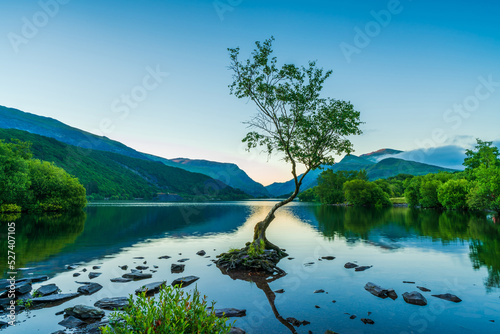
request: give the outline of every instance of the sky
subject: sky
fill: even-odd
[[[350,138],[358,155],[383,148],[436,153],[440,147],[470,147],[476,138],[495,141],[500,139],[500,27],[498,23],[499,3],[495,1],[430,1],[423,0],[349,1],[174,0],[170,1],[18,0],[0,2],[0,105],[54,118],[72,126],[119,141],[137,150],[168,158],[182,157],[236,163],[255,180],[265,185],[291,179],[290,167],[277,156],[269,157],[256,151],[246,152],[241,141],[248,130],[245,124],[257,111],[253,103],[230,96],[228,86],[232,82],[227,48],[240,46],[242,57],[248,57],[256,42],[275,36],[274,49],[279,62],[305,65],[310,60],[316,60],[318,65],[334,72],[323,88],[323,96],[350,101],[361,114],[363,135]]]

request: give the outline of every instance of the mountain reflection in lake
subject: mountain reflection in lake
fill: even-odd
[[[82,268],[90,270],[95,265],[101,266],[102,275],[92,280],[105,286],[102,290],[92,296],[82,296],[54,308],[37,310],[19,315],[20,326],[4,329],[8,333],[28,333],[27,328],[49,333],[63,328],[57,324],[63,317],[53,315],[58,311],[76,304],[91,305],[100,298],[126,296],[142,285],[161,280],[171,281],[176,277],[192,275],[200,276],[196,287],[211,300],[215,300],[217,308],[233,307],[247,310],[247,316],[236,320],[236,325],[251,333],[323,333],[328,329],[343,333],[428,333],[495,332],[500,322],[500,300],[498,296],[500,281],[500,228],[485,216],[458,212],[396,208],[380,210],[324,206],[294,203],[280,211],[268,231],[268,237],[274,243],[286,249],[292,259],[283,259],[278,265],[287,272],[287,276],[268,279],[234,279],[220,272],[211,261],[220,252],[239,247],[251,239],[254,225],[267,214],[272,201],[187,204],[175,203],[95,203],[86,208],[85,213],[69,215],[28,215],[1,217],[2,231],[2,249],[6,249],[6,222],[15,220],[17,228],[17,266],[35,268],[18,275],[48,274],[64,293],[76,291],[79,285],[74,280],[89,281]],[[110,282],[110,278],[118,277],[125,273],[117,266],[126,264],[131,268],[144,262],[158,266],[152,279],[124,284]],[[402,281],[412,281],[433,291],[424,293],[429,305],[421,307],[405,303],[401,294],[417,290],[416,286]],[[362,288],[368,281],[396,290],[399,296],[396,300],[376,298]],[[182,258],[188,258],[184,274],[172,274],[169,266]],[[450,292],[464,300],[457,304],[438,299],[430,295]],[[362,272],[343,268],[346,261],[374,267]],[[289,317],[310,321],[308,326],[292,327],[284,319]],[[0,254],[0,269],[5,273],[6,254]],[[363,325],[361,318],[374,319],[375,325]],[[79,263],[76,270],[65,270],[64,265]],[[207,251],[207,258],[195,254],[200,249]],[[320,258],[328,255],[336,256],[331,262]],[[163,255],[172,256],[167,260],[157,258]],[[34,289],[48,282],[33,284]],[[284,289],[284,293],[274,294],[277,289]],[[82,274],[78,279],[71,276],[76,273]],[[325,293],[312,293],[321,288]]]

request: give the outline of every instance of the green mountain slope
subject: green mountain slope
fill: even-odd
[[[179,198],[203,200],[208,199],[238,199],[248,197],[242,192],[232,188],[219,181],[202,174],[189,172],[178,168],[167,166],[159,162],[138,159],[110,152],[88,149],[72,146],[51,138],[13,129],[0,129],[0,139],[6,140],[15,139],[32,142],[32,151],[35,158],[52,162],[78,178],[85,187],[88,195],[126,199],[131,198],[154,198],[159,193],[169,194],[171,198]]]
[[[373,180],[395,176],[402,173],[413,175],[425,175],[431,173],[436,173],[443,171],[454,172],[455,170],[416,162],[393,158],[388,158],[375,163],[361,156],[359,157],[352,155],[344,157],[342,161],[332,166],[324,166],[324,168],[332,169],[334,171],[357,171],[366,169],[369,180]],[[281,196],[293,192],[295,188],[294,181],[291,180],[283,183],[274,183],[266,187],[266,188],[272,196]],[[317,178],[323,170],[318,169],[309,173],[304,179],[301,189],[303,191],[308,189],[317,185]]]
[[[382,149],[380,149],[376,151],[360,155],[360,157],[371,161],[376,163],[379,160],[383,157],[387,157],[391,155],[395,155],[401,153],[403,153],[403,151],[386,148]]]
[[[180,168],[189,171],[203,174],[220,181],[234,188],[239,189],[252,196],[259,197],[269,195],[264,186],[251,179],[247,174],[234,164],[208,161],[183,159],[184,161],[174,161],[139,152],[121,143],[102,136],[98,136],[90,133],[67,125],[57,120],[28,113],[16,109],[0,106],[0,128],[7,129],[17,129],[52,138],[67,144],[88,149],[117,153],[126,156],[151,161],[159,161],[168,166]]]
[[[229,163],[225,163],[203,160],[197,160],[181,158],[173,159],[165,159],[151,155],[147,155],[151,160],[160,161],[168,166],[177,167],[192,172],[204,174],[220,181],[236,189],[239,189],[254,197],[267,197],[270,195],[263,185],[253,180],[242,170],[235,164]]]

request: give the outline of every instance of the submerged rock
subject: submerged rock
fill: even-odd
[[[158,257],[158,259],[167,259],[171,258],[171,256],[166,255]]]
[[[277,290],[273,291],[276,293],[283,293],[286,291],[283,289],[279,289]]]
[[[109,280],[112,282],[125,283],[133,281],[132,280],[131,278],[127,278],[119,277],[117,278],[113,278]]]
[[[355,268],[355,271],[364,271],[371,268],[373,266],[359,266]]]
[[[322,289],[318,289],[320,290],[316,290],[312,293],[323,293],[326,291]]]
[[[358,265],[354,263],[350,262],[346,262],[348,263],[344,264],[344,268],[345,268],[349,269],[358,267]]]
[[[201,250],[196,253],[196,254],[200,256],[205,256],[206,254],[207,253],[203,250]]]
[[[101,275],[103,273],[95,272],[90,272],[88,276],[90,280],[91,279],[92,279],[97,277]]]
[[[123,265],[118,267],[123,270],[127,270],[128,269],[128,265]]]
[[[91,295],[100,290],[104,287],[103,286],[97,283],[90,283],[83,286],[80,286],[77,290],[79,293],[87,295]]]
[[[80,327],[86,325],[86,323],[77,318],[73,316],[69,316],[62,321],[58,323],[60,325],[69,328],[75,328]]]
[[[430,292],[431,290],[427,288],[421,286],[417,286],[418,289],[424,292]]]
[[[129,304],[128,298],[126,297],[115,297],[113,298],[104,298],[96,302],[94,305],[96,307],[107,310],[122,310],[126,308]]]
[[[49,285],[44,285],[38,288],[35,292],[35,294],[37,294],[40,296],[45,296],[53,294],[58,292],[59,288],[55,285],[57,284],[47,284]]]
[[[121,276],[124,278],[129,278],[134,280],[138,280],[150,278],[152,277],[152,274],[150,273],[130,272],[132,273],[127,273]]]
[[[333,256],[324,256],[320,258],[323,258],[321,259],[329,260],[333,260],[336,258]]]
[[[232,327],[229,332],[228,334],[246,334],[246,332],[240,328],[236,327]]]
[[[304,325],[304,326],[309,324],[311,323],[305,320],[304,321],[300,321],[297,319],[293,317],[289,317],[285,319],[288,322],[293,326],[298,327],[302,325]]]
[[[185,287],[193,283],[199,279],[199,277],[195,276],[185,276],[187,277],[183,277],[175,279],[171,284],[173,286],[179,285],[179,287]]]
[[[150,267],[146,266],[140,265],[135,268],[138,270],[146,270]]]
[[[186,265],[182,264],[173,263],[172,265],[171,263],[171,273],[182,273],[184,270]]]
[[[445,294],[433,295],[431,296],[435,297],[449,301],[457,303],[462,301],[460,298],[455,295],[447,293]]]
[[[384,298],[384,299],[388,297],[388,289],[385,289],[375,283],[369,282],[364,286],[365,291],[366,290],[375,296],[382,298]]]
[[[374,324],[374,321],[372,319],[366,318],[361,318],[361,321],[365,324]]]
[[[190,259],[188,258],[185,258],[177,260],[177,262],[181,263],[184,262],[188,261]]]
[[[105,312],[101,310],[91,306],[83,305],[77,305],[72,307],[68,308],[65,309],[65,314],[69,315],[67,316],[72,316],[82,320],[93,319],[100,319],[105,316]]]
[[[147,284],[135,290],[135,293],[138,294],[145,292],[148,295],[152,295],[159,292],[161,287],[165,286],[166,282],[167,281],[164,281],[160,282],[156,282]]]
[[[403,297],[406,302],[410,304],[416,305],[423,306],[427,305],[427,301],[425,297],[420,293],[416,291],[414,291],[409,293],[407,292],[403,293]]]
[[[246,316],[246,310],[244,309],[226,308],[222,308],[224,309],[215,309],[215,315],[220,318],[221,317],[241,317]]]

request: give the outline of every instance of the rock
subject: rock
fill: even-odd
[[[206,254],[207,253],[203,250],[201,250],[196,253],[196,254],[200,256],[205,256]]]
[[[27,283],[16,283],[15,291],[16,295],[22,295],[27,293],[31,291],[32,289],[31,283],[29,282],[25,282]]]
[[[55,313],[56,316],[61,315],[65,314],[64,313],[64,310],[60,311],[59,311]]]
[[[374,321],[372,319],[366,318],[361,318],[361,321],[365,324],[374,324]]]
[[[323,258],[321,259],[329,260],[333,260],[336,258],[333,256],[324,256],[320,258]]]
[[[388,290],[383,288],[380,286],[371,282],[368,282],[364,287],[365,291],[366,290],[375,296],[379,297],[384,299],[388,297],[387,292],[388,294]]]
[[[232,327],[228,333],[229,334],[245,334],[247,333],[243,330],[237,327]]]
[[[315,305],[315,308],[319,309],[320,307],[321,306]]]
[[[179,264],[173,263],[171,266],[171,273],[182,273],[184,271],[185,265],[183,264]]]
[[[295,258],[293,257],[288,257],[288,260],[293,260]]]
[[[87,272],[87,270],[88,269],[84,268],[83,267],[82,272]]]
[[[398,296],[394,289],[388,289],[387,292],[387,296],[393,300],[397,299],[398,297]],[[369,313],[368,315],[372,314],[370,313],[372,312],[368,312]]]
[[[97,265],[92,267],[93,270],[97,270],[101,268],[102,267]]]
[[[94,272],[90,272],[88,276],[90,280],[91,279],[95,278],[101,275],[103,273]]]
[[[320,290],[316,290],[312,293],[323,293],[326,291],[322,289],[318,289]]]
[[[416,305],[423,306],[427,305],[427,301],[423,295],[416,291],[414,291],[409,293],[407,292],[403,293],[403,297],[404,299],[407,303]]]
[[[415,282],[411,281],[403,281],[403,283],[410,284],[415,284]]]
[[[86,323],[75,317],[71,316],[69,316],[62,321],[58,323],[60,325],[69,328],[73,328],[80,327],[86,325]]]
[[[355,268],[355,271],[364,271],[371,268],[373,266],[359,266]]]
[[[273,292],[278,293],[284,293],[285,292],[284,289],[278,289],[280,290],[276,290]]]
[[[307,262],[309,263],[304,263],[304,266],[311,266],[315,264],[314,262]]]
[[[183,277],[175,279],[171,284],[173,286],[179,285],[181,287],[185,287],[193,283],[199,279],[199,277],[195,276],[185,276],[187,277]]]
[[[19,283],[24,281],[29,282],[35,283],[38,282],[46,281],[50,278],[46,275],[40,275],[38,276],[33,276],[28,278],[24,278],[22,279],[16,280],[16,283]]]
[[[54,284],[47,284],[49,285],[44,285],[38,288],[34,293],[40,296],[45,296],[53,294],[58,292],[59,288]]]
[[[345,268],[349,269],[358,267],[358,265],[354,263],[350,262],[346,262],[348,263],[344,264],[344,268]]]
[[[141,273],[141,271],[137,269],[131,269],[130,271],[133,273]]]
[[[143,263],[144,265],[147,264],[147,261],[144,261]]]
[[[65,309],[65,311],[66,315],[75,317],[82,320],[93,319],[100,319],[105,316],[105,312],[101,310],[91,306],[83,305],[78,305]]]
[[[133,281],[132,280],[131,278],[127,278],[119,277],[117,278],[113,278],[109,280],[112,282],[125,283]]]
[[[455,295],[447,293],[446,294],[434,295],[432,295],[432,296],[449,301],[451,301],[457,303],[463,301],[460,298]]]
[[[157,269],[159,267],[157,265],[153,265],[153,268]]]
[[[355,315],[352,315],[351,314],[350,319],[354,319],[358,316]]]
[[[417,288],[424,292],[430,292],[431,290],[427,288],[419,286],[417,286]]]
[[[77,277],[81,275],[80,273],[73,273],[73,277]]]
[[[129,304],[129,301],[127,297],[116,297],[112,298],[105,298],[101,299],[94,304],[94,306],[102,309],[109,310],[122,310],[126,308]]]
[[[339,334],[335,332],[330,330],[326,330],[324,334]]]
[[[0,328],[3,328],[8,326],[10,324],[6,323],[8,322],[0,321]]]
[[[336,303],[336,300],[332,300],[332,303]]]
[[[66,334],[66,332],[62,330],[59,330],[55,332],[50,333],[53,334]]]
[[[150,278],[152,277],[152,274],[150,273],[130,272],[132,273],[127,273],[121,276],[124,278],[129,278],[134,280],[138,280]]]
[[[177,262],[181,262],[179,263],[185,262],[189,260],[189,258],[185,258],[177,260]]]
[[[158,259],[167,259],[171,258],[171,256],[166,255],[158,257]]]
[[[67,265],[66,264],[65,269],[70,270],[72,270],[78,268],[78,265],[74,264],[75,265]]]
[[[135,290],[135,293],[138,294],[143,293],[141,292],[146,292],[146,295],[152,295],[159,292],[161,287],[165,286],[166,282],[167,281],[164,281],[160,282],[156,282],[147,284]]]
[[[210,258],[212,256],[206,255],[208,256],[204,256],[204,258]]]
[[[78,288],[77,291],[82,294],[89,295],[91,295],[96,292],[102,289],[103,287],[103,286],[97,283],[92,283],[85,285]]]
[[[144,257],[142,256],[136,256],[138,257],[133,257],[133,259],[144,259]]]
[[[136,269],[141,270],[146,270],[150,267],[146,266],[145,266],[139,265],[141,266],[137,266]]]
[[[215,315],[220,318],[221,317],[241,317],[246,316],[246,310],[244,309],[226,308],[222,308],[224,309],[215,309]]]
[[[118,267],[123,270],[127,270],[128,269],[128,265],[123,265]]]

